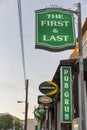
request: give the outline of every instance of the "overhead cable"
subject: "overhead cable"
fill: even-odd
[[[20,34],[21,46],[22,57],[23,67],[24,80],[26,80],[26,73],[25,64],[24,51],[24,43],[23,34],[22,21],[22,15],[21,11],[22,13],[21,8],[21,0],[17,0],[18,5],[18,9],[19,21]]]

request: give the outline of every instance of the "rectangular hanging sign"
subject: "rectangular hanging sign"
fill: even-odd
[[[74,48],[75,46],[75,39],[76,41],[75,33],[74,18],[74,14],[72,12],[66,11],[62,9],[58,9],[52,8],[54,9],[47,9],[37,10],[35,13],[36,19],[35,21],[36,25],[35,23],[36,29],[36,43],[35,47],[37,48],[44,49],[50,51],[58,51]]]
[[[71,76],[72,78],[71,73],[71,67],[67,66],[62,66],[61,69],[61,78],[60,76],[61,82],[61,122],[68,123],[72,121],[72,91],[71,87],[72,83],[72,79]]]

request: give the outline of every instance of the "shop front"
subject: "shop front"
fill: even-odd
[[[78,96],[79,98],[78,84],[79,80],[78,82],[78,75],[79,71],[78,62],[76,59],[70,59],[68,60],[61,60],[59,65],[53,78],[52,81],[56,83],[60,87],[59,89],[60,91],[56,94],[55,94],[54,98],[54,102],[50,107],[49,105],[48,114],[49,118],[48,119],[48,130],[79,130],[79,125],[80,127],[79,120],[79,100]],[[71,67],[72,71],[72,87],[71,85],[72,89],[71,88],[72,96],[72,106],[71,104],[72,108],[71,117],[72,118],[69,122],[65,122],[61,121],[61,113],[62,111],[61,104],[62,103],[61,94],[60,76],[61,78],[60,74],[60,70],[61,66],[67,66]],[[87,91],[87,59],[84,59],[84,77],[85,87],[86,93]],[[66,113],[66,117],[68,120],[69,116],[68,113],[70,110],[71,109],[67,106],[65,106],[66,108],[65,107]],[[68,97],[67,99],[64,99],[67,101],[64,101],[67,105],[69,101]],[[87,93],[86,94],[86,105],[87,103]],[[68,96],[70,95],[65,95]]]

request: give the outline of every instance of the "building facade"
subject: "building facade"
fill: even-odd
[[[27,130],[35,130],[35,128],[37,124],[36,119],[28,119],[27,122]]]
[[[83,59],[87,59],[87,18],[86,18],[82,28],[82,45],[83,55]],[[85,87],[86,94],[85,92],[85,114],[86,126],[86,130],[87,128],[87,110],[86,112],[87,108],[87,77],[86,79],[87,76],[85,71],[84,75]],[[73,52],[70,56],[70,59],[79,59],[79,52],[78,39],[76,45],[76,46]],[[87,68],[87,64],[85,64],[84,69],[86,69]],[[74,129],[74,128],[73,127],[73,129]]]
[[[76,46],[71,55],[70,54],[70,59],[66,60],[64,60],[60,61],[60,63],[56,71],[52,80],[54,82],[60,86],[60,71],[61,66],[70,66],[72,70],[72,80],[73,78],[72,87],[72,121],[67,123],[65,123],[61,122],[61,95],[60,97],[61,93],[61,87],[60,87],[60,91],[55,95],[54,96],[54,103],[48,106],[48,119],[45,123],[47,124],[47,129],[45,130],[78,130],[79,128],[79,103],[78,98],[79,94],[77,93],[79,93],[78,88],[79,84],[78,86],[78,81],[79,65],[79,61],[78,63],[79,56],[79,52],[78,39],[77,37]],[[83,48],[84,68],[84,74],[85,88],[86,92],[85,99],[85,104],[86,106],[87,104],[87,18],[86,18],[82,28],[82,44]],[[86,125],[87,123],[87,112],[86,110]],[[87,105],[86,107],[85,105],[85,109],[87,110]],[[87,128],[85,129],[87,130]]]

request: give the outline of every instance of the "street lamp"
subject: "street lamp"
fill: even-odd
[[[17,101],[17,103],[22,103],[26,101],[24,101]]]
[[[25,123],[24,127],[25,129],[23,130],[27,130],[27,122],[28,110],[28,103],[26,103],[26,101],[17,101],[17,103],[23,103],[24,102],[25,104]]]

